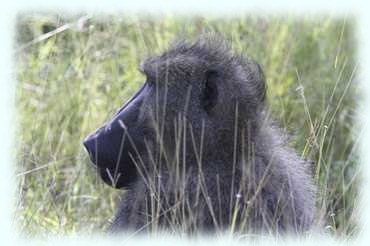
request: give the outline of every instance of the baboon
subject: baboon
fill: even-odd
[[[192,42],[184,40],[175,42],[163,55],[147,58],[139,68],[146,77],[144,85],[116,114],[112,119],[85,139],[84,144],[92,161],[104,182],[116,188],[125,189],[119,208],[109,230],[113,232],[126,231],[155,231],[160,230],[190,234],[200,232],[218,232],[222,231],[264,233],[300,233],[309,231],[312,226],[315,212],[315,189],[307,162],[300,158],[292,148],[288,147],[285,135],[268,116],[265,97],[266,89],[264,74],[260,66],[249,58],[233,51],[224,39],[213,36],[203,36]]]

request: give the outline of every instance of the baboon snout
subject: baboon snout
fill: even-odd
[[[92,163],[100,174],[104,182],[114,187],[119,188],[129,186],[136,178],[136,162],[140,154],[140,150],[144,149],[144,139],[143,124],[145,116],[139,117],[144,100],[148,98],[149,92],[148,86],[145,84],[125,105],[118,110],[114,117],[97,130],[88,136],[83,142]]]
[[[96,167],[97,156],[97,146],[99,134],[102,128],[100,128],[95,132],[91,134],[84,139],[83,144],[85,148],[89,155],[91,161],[94,166]]]

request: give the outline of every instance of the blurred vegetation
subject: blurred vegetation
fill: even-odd
[[[17,160],[18,202],[15,209],[15,216],[22,234],[30,235],[57,234],[71,234],[81,230],[89,232],[102,230],[113,213],[121,192],[104,185],[91,167],[81,144],[83,138],[111,116],[139,87],[145,79],[137,69],[141,60],[150,54],[162,52],[176,38],[194,38],[204,32],[217,32],[230,41],[234,50],[248,55],[260,63],[264,69],[268,85],[268,99],[271,106],[271,114],[292,136],[292,144],[304,157],[313,161],[313,170],[319,189],[317,204],[324,221],[325,230],[337,236],[349,236],[356,233],[355,207],[357,202],[358,166],[356,150],[356,83],[355,24],[351,19],[326,16],[240,16],[236,18],[163,16],[106,15],[102,16],[39,14],[24,13],[18,16],[15,51],[15,64],[17,80],[18,131],[16,140]]]

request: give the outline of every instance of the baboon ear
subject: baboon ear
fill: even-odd
[[[209,71],[207,72],[206,72],[204,88],[202,96],[202,104],[205,110],[208,114],[217,103],[218,97],[218,92],[217,83],[218,73],[215,71]]]

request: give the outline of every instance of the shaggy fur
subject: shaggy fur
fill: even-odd
[[[127,132],[133,150],[129,156],[136,168],[124,169],[124,163],[117,157],[109,156],[115,160],[117,171],[133,178],[120,187],[128,189],[123,196],[117,213],[109,231],[137,231],[160,230],[191,233],[208,231],[209,232],[229,230],[241,232],[260,232],[273,233],[290,232],[297,233],[306,231],[311,228],[315,211],[315,187],[312,181],[307,163],[298,156],[296,152],[287,145],[286,138],[279,128],[275,126],[266,114],[265,96],[266,92],[264,76],[260,66],[248,58],[233,53],[225,41],[213,37],[203,37],[194,43],[183,41],[178,42],[160,56],[149,58],[141,66],[141,70],[147,77],[148,94],[142,100],[134,118],[117,116],[108,125],[121,120],[121,130]],[[90,153],[97,152],[102,156],[108,153],[98,149],[93,151],[88,147]],[[142,130],[130,130],[132,125]],[[125,144],[121,151],[125,152]],[[119,146],[118,142],[113,145]]]

